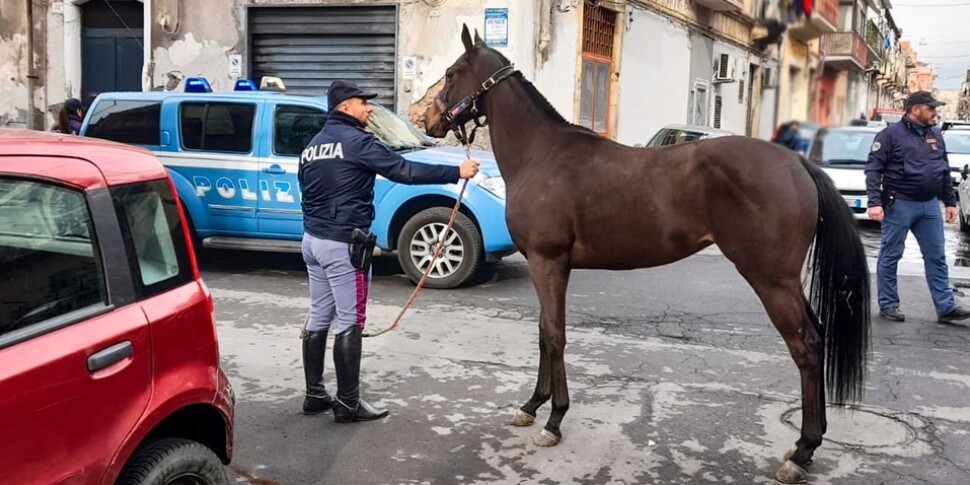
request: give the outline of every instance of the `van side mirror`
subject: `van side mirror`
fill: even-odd
[[[962,180],[966,180],[970,174],[970,164],[965,164],[960,173],[961,173]]]

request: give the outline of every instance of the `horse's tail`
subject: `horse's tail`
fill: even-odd
[[[862,397],[869,354],[870,328],[870,276],[864,250],[852,213],[829,177],[816,165],[802,157],[801,161],[814,181],[818,192],[819,214],[816,229],[816,238],[811,257],[810,303],[819,319],[825,344],[826,378],[831,402],[842,405],[849,401],[856,402]]]

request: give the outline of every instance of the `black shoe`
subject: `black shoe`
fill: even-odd
[[[967,309],[960,306],[957,306],[947,314],[940,316],[938,321],[941,323],[949,323],[955,321],[962,320],[970,318],[970,310]]]
[[[303,414],[314,415],[333,408],[334,400],[326,391],[323,378],[324,364],[327,336],[327,330],[318,332],[307,331],[304,336],[302,348],[303,354],[303,361],[306,383],[306,397],[303,404]]]
[[[893,308],[889,309],[880,311],[880,316],[886,319],[893,321],[901,322],[905,321],[905,315],[897,308]]]
[[[337,398],[334,408],[335,421],[341,423],[376,420],[388,416],[388,410],[377,408],[359,398],[359,375],[361,352],[362,329],[356,326],[351,329],[335,336],[334,351],[334,360],[338,386]]]

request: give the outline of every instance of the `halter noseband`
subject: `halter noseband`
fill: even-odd
[[[491,76],[481,83],[481,88],[464,97],[444,113],[445,118],[456,137],[462,144],[467,145],[473,144],[475,133],[478,128],[485,126],[487,122],[481,121],[482,116],[478,109],[477,102],[484,94],[496,85],[516,72],[514,66],[510,64],[501,68]],[[456,122],[460,116],[470,109],[475,125],[470,135],[466,137],[465,124]],[[439,96],[436,100],[440,108],[444,106]]]

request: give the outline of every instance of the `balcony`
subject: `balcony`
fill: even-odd
[[[868,62],[869,48],[862,36],[855,32],[838,32],[823,34],[822,39],[822,49],[825,63],[835,69],[840,71],[863,70],[867,67]]]
[[[818,38],[825,34],[836,32],[839,13],[839,0],[817,0],[815,3],[815,10],[810,19],[804,18],[788,26],[789,35],[793,38],[804,42],[808,42]]]
[[[694,0],[694,3],[707,8],[707,9],[715,11],[740,11],[744,9],[744,0]]]

